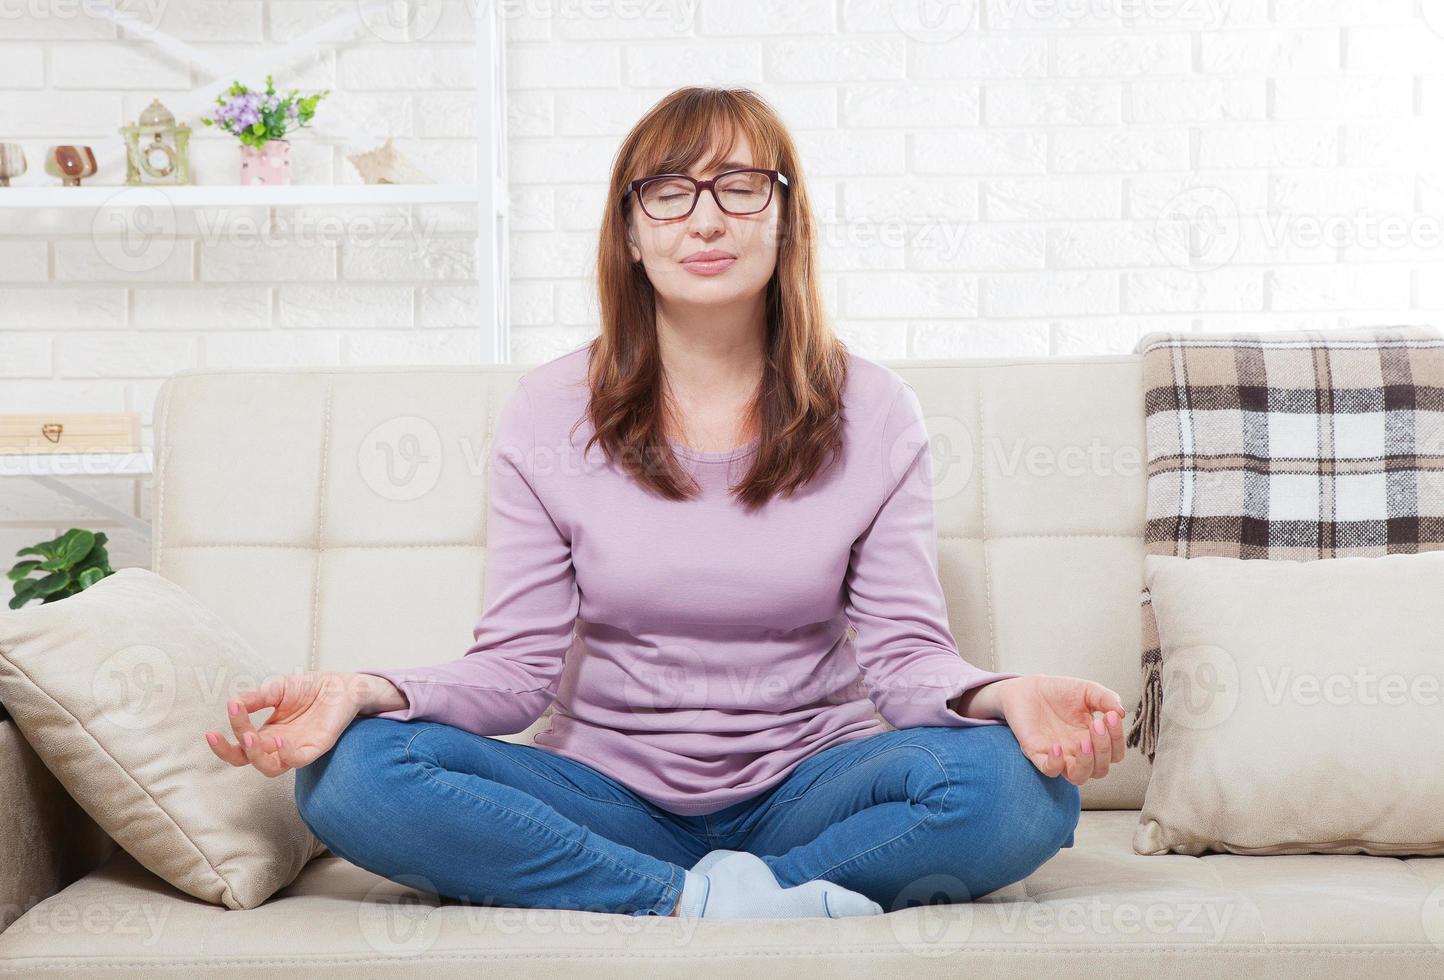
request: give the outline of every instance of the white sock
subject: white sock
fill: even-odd
[[[705,874],[710,868],[714,864],[722,858],[731,854],[740,853],[734,850],[720,849],[710,850],[692,866],[691,870],[700,874]]]
[[[678,916],[698,918],[773,918],[818,917],[839,918],[847,916],[881,914],[882,907],[859,893],[825,880],[815,880],[784,889],[761,858],[749,852],[717,850],[704,856],[692,870],[687,870],[678,909]]]

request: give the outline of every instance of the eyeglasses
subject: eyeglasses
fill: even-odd
[[[706,180],[697,180],[684,174],[665,174],[635,179],[630,182],[622,197],[623,205],[634,191],[644,212],[655,220],[670,220],[689,216],[694,209],[702,191],[709,190],[722,212],[738,216],[756,214],[766,209],[772,197],[774,184],[789,185],[789,180],[775,169],[748,168],[725,172]]]

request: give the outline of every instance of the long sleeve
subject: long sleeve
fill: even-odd
[[[485,736],[520,733],[536,721],[554,699],[579,609],[579,598],[569,541],[563,536],[535,492],[533,474],[535,443],[531,400],[523,378],[500,410],[490,459],[484,611],[473,629],[474,642],[460,659],[443,664],[413,668],[381,668],[358,671],[387,678],[407,696],[409,706],[376,715],[397,720],[433,720]]]
[[[856,631],[855,647],[866,685],[879,713],[897,729],[927,726],[963,726],[1004,723],[999,720],[968,718],[950,709],[946,702],[973,688],[1021,674],[981,670],[961,658],[948,624],[946,601],[938,573],[932,461],[921,405],[913,387],[905,381],[895,396],[883,425],[880,452],[886,481],[900,475],[865,532],[854,541],[846,580],[847,596],[845,612]]]

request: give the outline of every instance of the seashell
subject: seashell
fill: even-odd
[[[394,147],[392,139],[388,138],[382,146],[369,152],[348,156],[348,160],[354,165],[366,184],[404,184],[435,183],[435,181],[419,170]]]

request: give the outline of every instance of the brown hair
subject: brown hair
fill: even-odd
[[[620,458],[624,467],[646,486],[668,499],[688,499],[699,489],[678,462],[668,442],[664,422],[668,415],[655,317],[655,295],[643,266],[632,261],[626,246],[627,216],[620,199],[631,179],[658,173],[684,172],[718,141],[718,153],[705,162],[704,173],[726,159],[741,131],[753,150],[755,166],[780,170],[791,184],[774,188],[773,208],[780,206],[777,265],[766,289],[765,362],[759,387],[748,410],[745,429],[759,435],[750,471],[732,491],[748,507],[761,505],[776,493],[790,494],[814,476],[841,442],[842,394],[847,371],[847,349],[826,320],[819,283],[815,226],[795,145],[774,110],[757,93],[745,88],[686,87],[671,92],[650,109],[625,137],[614,159],[596,258],[601,333],[589,346],[590,417],[595,431],[582,452],[599,442],[609,460]]]

